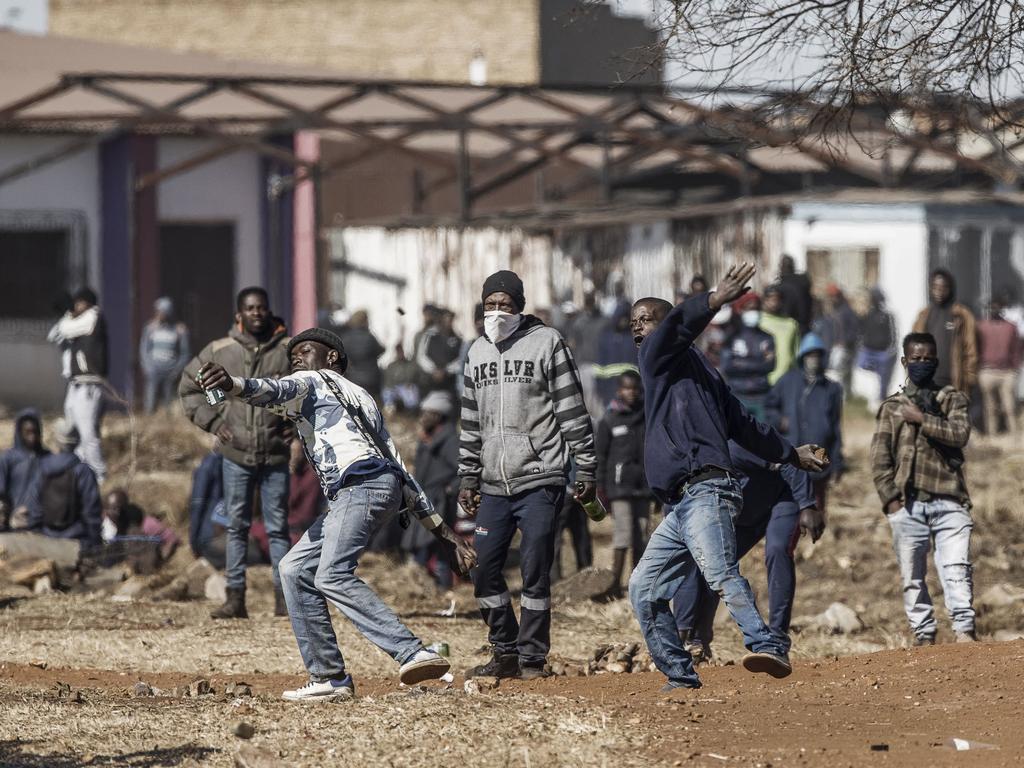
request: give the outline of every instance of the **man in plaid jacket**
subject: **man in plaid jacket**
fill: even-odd
[[[971,505],[963,472],[963,450],[970,436],[967,396],[951,386],[939,387],[933,381],[939,363],[935,338],[929,333],[913,333],[904,338],[902,363],[909,379],[900,392],[882,402],[870,451],[874,482],[893,533],[893,540],[901,574],[905,608],[917,645],[934,645],[937,627],[931,599],[926,584],[927,556],[934,539],[936,565],[957,642],[976,641],[972,577],[969,549],[972,528]]]

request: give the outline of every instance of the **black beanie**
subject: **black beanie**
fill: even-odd
[[[491,275],[484,281],[482,293],[482,301],[486,302],[487,297],[496,292],[503,292],[509,295],[520,312],[525,308],[525,301],[524,289],[522,281],[516,273],[508,270],[501,270]]]
[[[287,347],[287,354],[290,361],[293,348],[298,344],[304,341],[313,341],[324,345],[336,351],[339,355],[338,366],[343,374],[347,369],[348,360],[342,339],[336,334],[329,330],[322,328],[310,328],[292,337],[289,341]]]

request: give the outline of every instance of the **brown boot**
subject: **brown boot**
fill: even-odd
[[[211,618],[216,619],[233,619],[238,618],[247,619],[248,615],[245,604],[245,588],[234,588],[228,587],[226,591],[227,595],[225,603],[210,614]]]
[[[280,587],[275,588],[275,600],[274,617],[285,617],[289,616],[288,610],[283,591]]]

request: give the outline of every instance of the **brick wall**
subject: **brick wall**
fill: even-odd
[[[50,27],[52,34],[184,51],[202,51],[227,58],[272,61],[301,66],[328,67],[344,75],[404,79],[467,81],[470,60],[478,47],[487,60],[489,83],[538,83],[540,65],[538,0],[50,0]]]

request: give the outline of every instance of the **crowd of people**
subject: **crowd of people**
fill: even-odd
[[[159,299],[138,347],[147,412],[167,405],[175,386],[186,417],[217,442],[195,471],[190,507],[189,548],[226,572],[227,597],[212,618],[245,619],[247,565],[266,561],[272,566],[276,615],[290,617],[311,681],[288,699],[338,695],[353,688],[325,609],[330,601],[398,662],[403,682],[431,679],[446,671],[448,662],[425,648],[353,571],[364,549],[395,549],[429,570],[443,588],[470,577],[494,655],[472,675],[543,677],[550,648],[550,583],[561,576],[562,535],[571,533],[577,570],[594,562],[587,515],[600,506],[612,513],[612,584],[599,599],[616,600],[628,595],[654,659],[672,687],[700,686],[694,663],[711,657],[713,618],[721,598],[744,634],[746,668],[780,677],[789,673],[789,623],[795,592],[793,546],[803,531],[816,541],[825,529],[829,487],[845,472],[841,418],[855,366],[877,375],[879,407],[871,457],[875,485],[892,530],[908,619],[917,643],[935,642],[936,625],[924,577],[932,544],[957,641],[973,641],[970,498],[963,470],[975,393],[983,405],[973,417],[988,433],[1016,433],[1023,322],[995,299],[981,322],[956,297],[954,277],[940,268],[929,277],[929,303],[902,341],[880,290],[869,291],[869,311],[859,316],[841,289],[830,284],[820,298],[786,256],[779,275],[760,295],[748,289],[753,267],[733,267],[713,289],[698,275],[674,305],[657,298],[630,302],[619,293],[602,308],[593,294],[554,313],[527,314],[522,280],[504,270],[487,278],[474,311],[475,337],[465,341],[454,331],[455,312],[427,304],[409,356],[401,343],[387,367],[367,311],[291,336],[262,287],[240,291],[230,332],[191,357],[188,332],[168,299]],[[93,291],[83,288],[49,335],[61,350],[68,393],[48,451],[38,413],[25,410],[15,421],[14,447],[0,455],[0,530],[25,530],[80,542],[83,552],[104,562],[117,558],[118,545],[147,542],[151,566],[167,559],[180,544],[175,532],[134,504],[122,488],[100,494],[106,472],[99,431],[108,390],[105,322]],[[737,563],[763,539],[769,584],[769,620],[763,619]],[[408,471],[384,425],[397,412],[417,417],[415,462]],[[517,531],[522,585],[517,616],[503,570]],[[890,380],[899,363],[907,383],[893,395]]]

